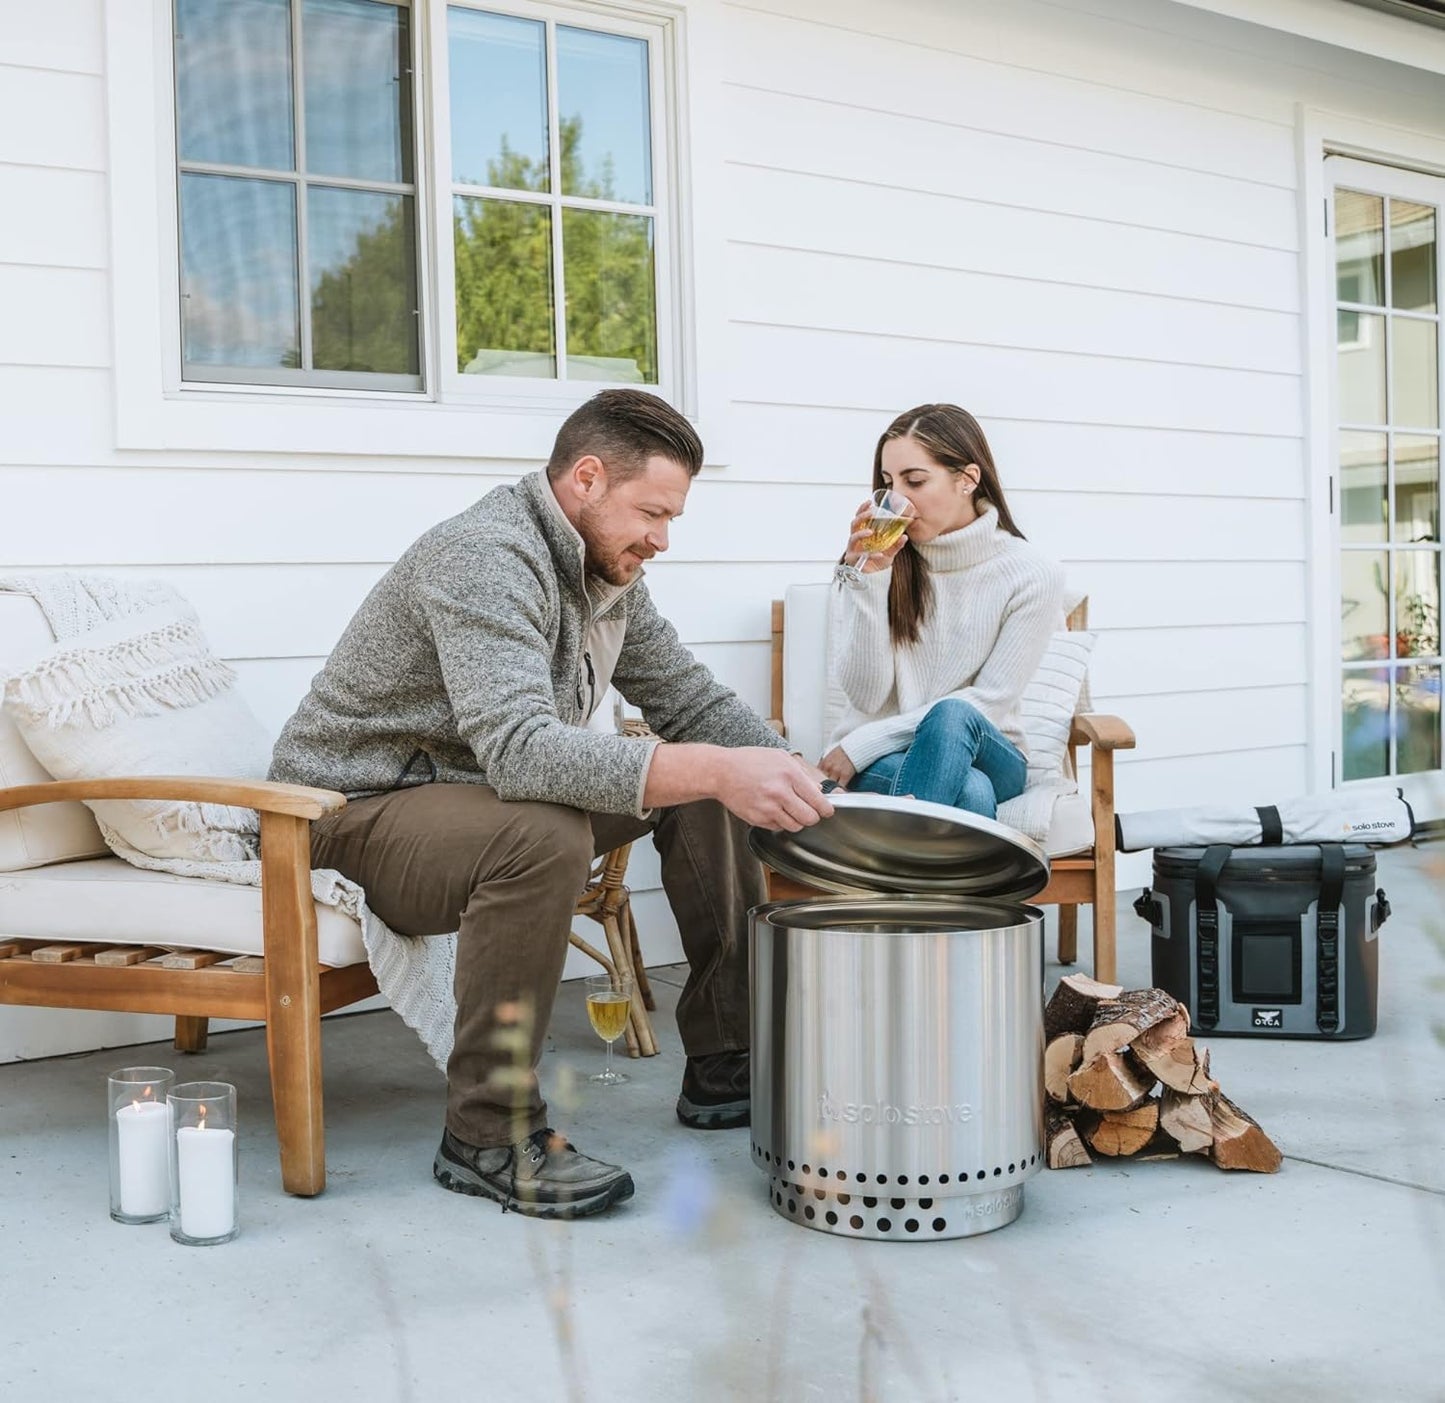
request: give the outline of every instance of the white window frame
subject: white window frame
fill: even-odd
[[[551,149],[559,124],[555,43],[557,25],[602,26],[605,31],[643,40],[648,46],[649,104],[653,205],[563,197],[562,192],[488,191],[486,197],[541,205],[552,211],[553,293],[565,282],[560,211],[562,205],[646,216],[653,218],[659,384],[640,386],[673,401],[684,378],[675,330],[679,291],[674,271],[673,148],[667,116],[673,105],[667,80],[672,64],[666,49],[667,28],[606,4],[561,0],[555,4],[521,0],[453,0],[429,8],[429,48],[434,87],[430,163],[435,174],[431,217],[436,236],[437,307],[436,323],[440,397],[450,403],[506,404],[512,406],[574,404],[608,383],[546,378],[468,376],[457,370],[455,350],[455,274],[447,13],[450,6],[539,21],[545,26],[549,155],[555,169],[559,153]],[[558,362],[565,358],[565,296],[555,296],[553,324]]]
[[[412,0],[417,209],[423,212],[417,245],[424,387],[420,392],[182,381],[180,361],[180,284],[171,0],[105,0],[107,107],[110,146],[113,350],[116,443],[120,449],[436,458],[545,459],[562,418],[606,382],[467,377],[455,371],[445,0]],[[475,7],[644,34],[650,45],[659,371],[660,385],[649,386],[696,422],[709,445],[708,463],[725,461],[718,432],[725,416],[726,311],[720,294],[698,295],[697,288],[721,287],[726,248],[720,232],[697,237],[706,221],[695,211],[686,62],[687,9],[664,0],[561,0],[555,7],[526,0]],[[703,202],[722,207],[720,190]]]
[[[1396,187],[1384,192],[1408,195],[1411,174],[1445,178],[1445,139],[1336,112],[1302,106],[1297,113],[1301,175],[1300,223],[1305,309],[1308,498],[1309,502],[1309,679],[1309,780],[1314,791],[1387,785],[1402,789],[1421,821],[1445,819],[1445,771],[1356,781],[1346,786],[1339,781],[1342,709],[1339,680],[1342,630],[1339,607],[1341,584],[1337,511],[1339,507],[1337,452],[1336,315],[1332,233],[1328,225],[1334,184],[1326,169],[1326,158],[1338,156],[1395,169],[1389,173]],[[1445,410],[1445,357],[1441,357],[1442,406]],[[1350,188],[1371,189],[1351,179]]]

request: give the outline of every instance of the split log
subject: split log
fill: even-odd
[[[1148,1100],[1131,1110],[1102,1112],[1096,1116],[1080,1117],[1079,1131],[1091,1149],[1110,1157],[1130,1156],[1140,1152],[1155,1139],[1159,1121],[1159,1102]]]
[[[1055,1038],[1047,1044],[1044,1055],[1044,1078],[1045,1088],[1050,1098],[1063,1105],[1071,1100],[1067,1085],[1069,1075],[1081,1065],[1081,1049],[1084,1039],[1081,1033],[1066,1033]]]
[[[1174,1015],[1144,1032],[1131,1045],[1131,1053],[1166,1086],[1188,1095],[1203,1095],[1218,1091],[1218,1084],[1210,1077],[1208,1048],[1197,1046],[1188,1034],[1188,1014],[1182,1008]]]
[[[1068,1092],[1081,1104],[1099,1111],[1122,1111],[1131,1109],[1142,1102],[1156,1083],[1153,1074],[1142,1068],[1126,1052],[1107,1052],[1086,1063],[1070,1075],[1067,1082]]]
[[[1173,1017],[1180,1007],[1176,999],[1162,990],[1153,989],[1125,992],[1116,998],[1103,1000],[1097,1007],[1094,1019],[1085,1037],[1082,1060],[1086,1063],[1104,1052],[1117,1051],[1132,1044],[1142,1034]]]
[[[1083,974],[1071,974],[1062,979],[1047,1003],[1044,1013],[1045,1038],[1049,1041],[1066,1032],[1087,1033],[1093,1022],[1096,1009],[1102,1001],[1117,998],[1124,992],[1122,986],[1100,983]]]
[[[1220,1092],[1211,1097],[1211,1112],[1213,1123],[1213,1141],[1210,1154],[1215,1164],[1224,1169],[1236,1169],[1267,1173],[1277,1172],[1282,1162],[1282,1155],[1256,1121]]]
[[[1160,1127],[1176,1142],[1179,1149],[1186,1153],[1209,1153],[1214,1139],[1213,1119],[1209,1097],[1205,1095],[1188,1095],[1166,1086],[1161,1097]]]
[[[1048,1166],[1052,1169],[1090,1166],[1092,1159],[1073,1122],[1055,1107],[1049,1106],[1045,1115],[1045,1139]]]

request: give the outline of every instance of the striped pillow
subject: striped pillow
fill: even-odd
[[[1037,671],[1023,693],[1020,702],[1020,723],[1027,742],[1029,784],[1064,774],[1068,737],[1086,680],[1089,659],[1097,634],[1087,631],[1063,631],[1053,634]]]

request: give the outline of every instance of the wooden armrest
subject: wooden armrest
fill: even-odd
[[[0,788],[0,812],[41,804],[79,800],[170,800],[227,805],[310,820],[338,811],[346,805],[345,796],[334,791],[259,780],[188,776],[144,776],[116,778],[92,778]]]
[[[1071,743],[1086,743],[1103,750],[1133,749],[1136,743],[1133,731],[1122,719],[1111,715],[1092,713],[1074,715],[1070,739]]]

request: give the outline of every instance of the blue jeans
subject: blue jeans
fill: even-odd
[[[960,699],[946,699],[934,704],[920,723],[909,748],[882,756],[859,773],[848,787],[855,791],[912,796],[948,805],[993,818],[999,804],[1020,795],[1025,787],[1028,767],[1024,756],[974,705]]]

